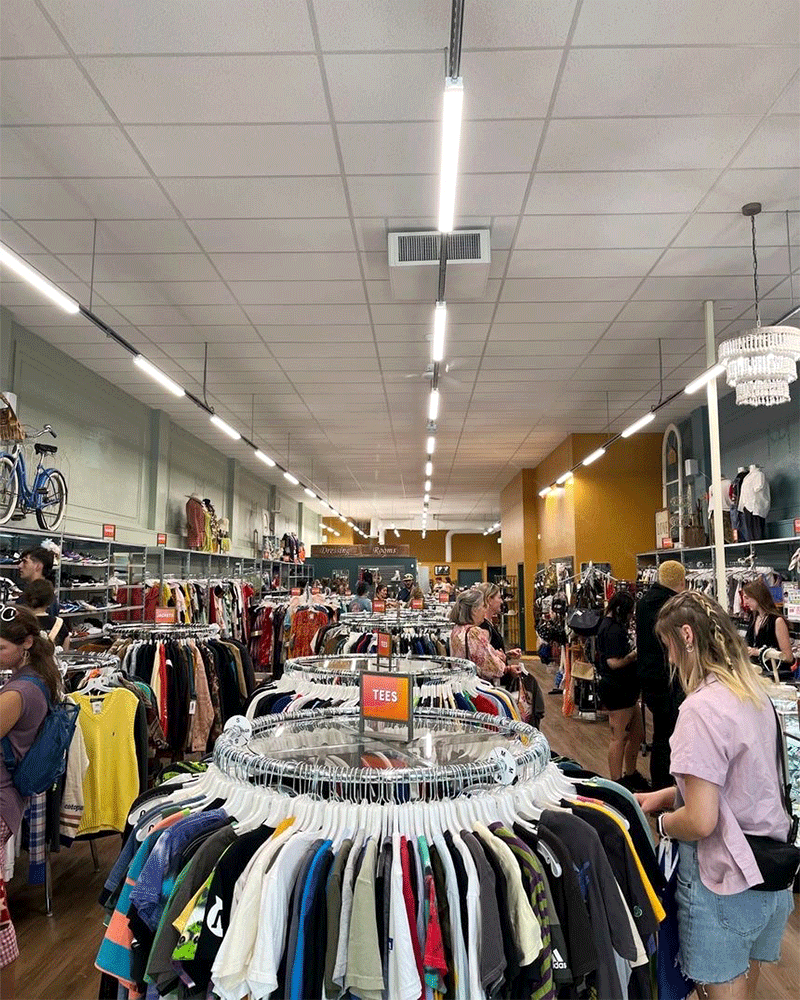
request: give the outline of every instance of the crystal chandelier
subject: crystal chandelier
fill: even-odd
[[[737,405],[770,406],[787,402],[790,398],[790,384],[797,379],[797,363],[800,358],[800,330],[790,326],[762,326],[760,316],[755,221],[755,216],[761,212],[761,203],[750,203],[742,207],[742,214],[751,219],[754,279],[756,327],[721,344],[719,354],[719,361],[726,366],[726,378],[728,386],[735,387]]]

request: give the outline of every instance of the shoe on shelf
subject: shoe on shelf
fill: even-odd
[[[618,783],[632,792],[648,792],[652,790],[652,786],[641,773],[636,770],[630,774],[626,775],[619,779]]]

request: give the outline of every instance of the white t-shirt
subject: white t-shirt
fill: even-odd
[[[449,850],[441,834],[435,831],[433,839],[445,872],[447,898],[449,909],[451,929],[453,959],[455,975],[455,1000],[469,1000],[467,989],[469,971],[466,946],[461,921],[461,912],[459,890],[456,873]]]
[[[423,992],[414,954],[403,893],[403,881],[400,836],[396,831],[392,837],[393,858],[391,870],[390,891],[390,935],[388,969],[388,996],[397,1000],[417,1000]]]
[[[467,944],[468,978],[467,993],[470,1000],[483,999],[486,995],[482,985],[480,965],[480,947],[482,922],[480,904],[480,891],[478,874],[472,855],[458,833],[454,833],[452,840],[455,849],[462,855],[468,881],[467,904],[469,937]]]

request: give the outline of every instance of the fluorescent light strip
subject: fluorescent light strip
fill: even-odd
[[[299,485],[299,480],[293,475],[289,471],[284,471],[283,475],[286,480],[290,483],[295,486]]]
[[[688,384],[683,391],[687,394],[692,394],[705,385],[713,381],[720,375],[726,371],[726,366],[720,363],[713,366]]]
[[[621,438],[627,438],[631,436],[639,430],[651,423],[655,418],[655,413],[651,411],[643,416],[621,432]]]
[[[539,491],[539,497],[544,498],[548,496],[552,492],[552,487],[548,486]]]
[[[605,447],[600,447],[585,458],[582,462],[583,466],[589,466],[604,455],[605,455],[606,451]]]
[[[447,78],[443,98],[443,113],[440,170],[440,189],[438,227],[441,232],[449,232],[453,230],[458,167],[461,125],[463,102],[463,80],[459,78]]]
[[[178,397],[185,397],[185,390],[145,357],[140,354],[134,357],[133,362],[136,366],[169,392]]]
[[[272,458],[271,458],[259,449],[255,449],[255,456],[261,461],[265,464],[270,467],[275,467],[276,464]]]
[[[445,340],[447,309],[446,302],[438,301],[435,307],[431,358],[434,363],[438,363],[442,361],[444,357]]]
[[[568,479],[572,477],[572,472],[573,471],[569,470],[556,479],[556,485],[560,486],[565,483]]]
[[[429,436],[427,439],[426,448],[426,452],[428,456],[432,456],[435,450],[436,440],[434,436]]]
[[[216,414],[212,414],[210,417],[210,422],[230,438],[234,440],[240,440],[242,435]]]
[[[425,492],[429,492],[431,488],[432,484],[431,480],[427,479],[424,484],[424,488]]]
[[[440,399],[440,394],[438,389],[432,389],[430,394],[429,403],[428,417],[430,421],[436,421],[439,413]]]
[[[319,499],[314,491],[304,486],[304,493],[312,499],[318,500]]]
[[[429,477],[432,475],[433,468],[431,460],[426,463],[424,471],[426,476]]]
[[[73,315],[79,312],[79,304],[73,299],[58,288],[43,275],[31,267],[9,248],[4,244],[0,243],[0,262],[19,277],[40,292],[52,302],[66,312]]]

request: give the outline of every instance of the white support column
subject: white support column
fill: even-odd
[[[711,463],[711,481],[714,487],[713,494],[714,552],[717,598],[722,607],[728,610],[726,563],[724,540],[723,512],[721,490],[721,460],[717,385],[716,378],[707,383],[707,398]],[[704,306],[706,349],[706,367],[710,368],[717,363],[714,322],[714,301],[705,301]]]

